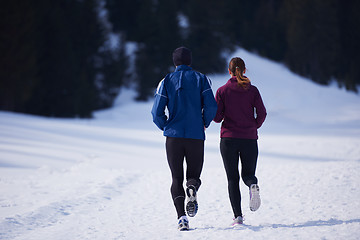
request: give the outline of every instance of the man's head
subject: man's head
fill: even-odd
[[[175,49],[173,53],[173,61],[175,66],[186,65],[191,65],[192,61],[192,54],[190,50],[188,48],[184,47],[180,47],[176,49]]]

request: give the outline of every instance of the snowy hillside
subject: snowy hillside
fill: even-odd
[[[46,118],[0,111],[0,239],[148,239],[304,239],[360,239],[360,96],[340,89],[335,86],[328,87],[318,86],[308,80],[292,74],[283,66],[258,57],[241,49],[234,55],[244,58],[248,69],[247,75],[259,89],[268,111],[268,117],[259,132],[259,156],[257,174],[259,181],[262,205],[256,213],[248,209],[248,194],[245,185],[241,185],[243,211],[245,215],[245,226],[235,229],[229,227],[233,217],[227,193],[227,184],[219,149],[219,124],[213,123],[207,131],[204,167],[202,177],[203,184],[198,194],[199,211],[196,217],[189,219],[192,231],[182,232],[177,231],[177,221],[169,190],[171,182],[170,172],[167,165],[164,146],[165,139],[152,122],[150,111],[153,103],[136,103],[131,100],[133,93],[129,90],[124,90],[112,109],[96,112],[94,120],[70,120]],[[210,76],[214,91],[228,80],[229,75]]]

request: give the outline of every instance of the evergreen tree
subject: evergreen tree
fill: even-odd
[[[254,27],[255,18],[256,16],[256,12],[259,6],[259,1],[249,1],[243,0],[239,1],[233,0],[235,6],[237,6],[233,8],[236,9],[236,14],[231,15],[234,23],[234,30],[236,38],[236,44],[240,45],[247,49],[251,50],[255,49],[255,43],[257,36],[257,31]]]
[[[0,24],[2,31],[0,48],[2,53],[0,60],[1,65],[0,78],[0,109],[50,116],[63,117],[90,117],[94,109],[111,106],[121,84],[126,65],[123,49],[114,50],[104,46],[105,36],[104,27],[98,19],[98,0],[77,1],[66,0],[51,2],[43,0],[32,2],[24,0],[5,1],[0,10],[2,20]]]
[[[69,0],[65,0],[60,2],[53,2],[43,1],[38,3],[37,7],[39,19],[38,42],[38,46],[39,58],[38,65],[41,82],[39,87],[28,104],[27,109],[30,113],[52,116],[71,117],[75,116],[84,117],[89,117],[95,104],[94,99],[96,92],[93,82],[94,76],[93,57],[101,43],[101,33],[97,26],[94,1],[77,2]]]
[[[101,102],[104,98],[104,89],[99,86],[99,75],[105,65],[101,55],[99,49],[105,41],[102,27],[99,22],[97,16],[95,0],[81,1],[64,0],[60,2],[54,2],[44,1],[37,6],[39,21],[38,51],[40,55],[38,64],[41,83],[41,87],[38,88],[33,97],[28,103],[28,112],[38,114],[49,116],[74,117],[90,117],[93,110],[103,106],[109,106],[108,101],[106,104]],[[103,85],[106,80],[102,79]]]
[[[360,2],[355,0],[345,2],[338,0],[337,6],[339,19],[340,33],[341,54],[338,60],[335,65],[337,70],[336,76],[339,81],[340,86],[345,86],[349,90],[357,91],[360,84],[360,50],[359,46],[360,38],[360,31],[358,31],[360,24],[360,17],[359,13],[360,9]]]
[[[161,0],[157,1],[149,0],[144,0],[138,11],[138,17],[136,22],[138,34],[137,35],[138,49],[136,53],[135,69],[134,78],[138,85],[137,84],[138,93],[137,100],[147,100],[149,96],[152,96],[155,88],[160,80],[166,75],[173,65],[171,56],[172,52],[178,45],[180,41],[179,29],[177,19],[176,5],[174,0]]]
[[[286,40],[286,26],[284,21],[283,6],[283,0],[262,0],[258,2],[258,5],[255,12],[253,25],[252,30],[253,36],[252,43],[253,47],[260,55],[279,61],[283,60],[285,55],[287,45]]]
[[[32,2],[21,0],[13,0],[11,1],[3,1],[0,10],[0,30],[1,28],[0,42],[0,109],[19,112],[24,111],[24,106],[31,97],[35,88],[39,82],[37,65],[38,55],[36,49],[36,37],[34,33],[36,32],[36,13]]]
[[[327,84],[331,77],[335,75],[336,64],[339,53],[339,37],[338,18],[336,8],[335,0],[305,0],[303,1],[292,0],[286,1],[287,19],[287,34],[288,50],[286,56],[286,62],[292,70],[300,74],[311,78],[317,82],[323,84]]]
[[[189,1],[185,14],[188,16],[190,26],[189,27],[189,35],[186,44],[192,51],[193,59],[193,66],[195,69],[205,73],[212,73],[221,72],[226,69],[226,62],[222,54],[224,50],[229,46],[226,43],[228,39],[221,29],[224,17],[221,15],[222,11],[221,10],[227,8],[221,1],[209,0],[201,0],[197,1]]]
[[[126,40],[129,41],[135,41],[135,42],[139,41],[139,34],[141,34],[138,29],[140,23],[138,21],[139,10],[143,4],[147,5],[148,3],[147,1],[135,0],[106,0],[105,8],[109,11],[109,20],[112,24],[113,30],[115,32],[120,32],[126,35]],[[150,11],[152,9],[147,9]]]
[[[97,98],[97,104],[95,109],[109,108],[108,107],[112,106],[114,100],[120,92],[120,87],[127,83],[123,80],[126,74],[126,70],[129,66],[128,65],[128,61],[125,55],[124,42],[123,38],[120,38],[120,44],[115,49],[105,48],[100,52],[99,59],[100,65],[99,63],[98,70],[101,71],[97,74],[95,84],[98,91]]]

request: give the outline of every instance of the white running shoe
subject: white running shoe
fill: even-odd
[[[233,219],[233,223],[230,225],[233,227],[240,225],[242,225],[244,220],[245,219],[241,216],[239,216]]]
[[[181,216],[179,219],[178,225],[178,229],[181,231],[185,231],[189,230],[189,222],[186,216]]]
[[[250,209],[251,211],[255,211],[260,207],[261,203],[261,201],[259,191],[259,186],[256,184],[252,184],[249,189],[250,197],[250,203],[249,201]]]
[[[186,211],[189,217],[194,217],[196,214],[198,210],[198,207],[196,189],[194,186],[190,185],[191,186],[188,186],[186,190],[187,198]]]

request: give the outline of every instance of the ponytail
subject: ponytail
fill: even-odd
[[[232,58],[229,64],[229,69],[234,76],[236,76],[237,81],[239,86],[240,86],[244,89],[247,90],[249,87],[250,80],[245,76],[243,74],[246,68],[245,69],[245,64],[243,60],[241,58],[235,57],[237,58]]]

